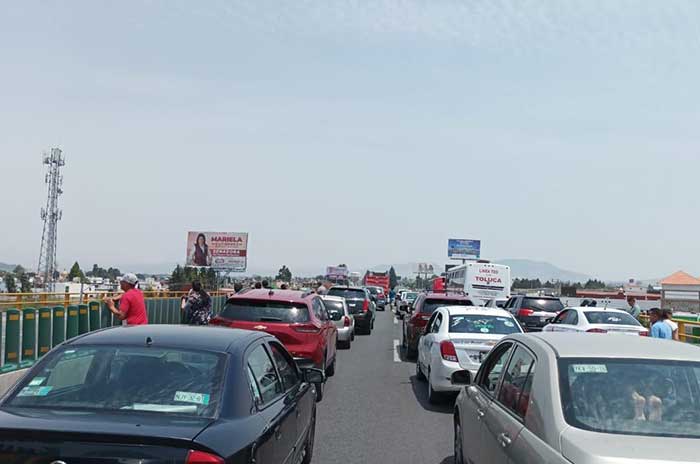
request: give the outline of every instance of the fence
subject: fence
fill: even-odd
[[[10,296],[0,303],[2,311],[2,340],[0,354],[0,375],[31,366],[54,347],[74,337],[99,329],[121,325],[122,321],[115,317],[95,294],[87,298],[70,294],[19,294]],[[146,293],[146,309],[150,324],[179,324],[181,320],[181,302],[182,292]],[[217,315],[221,310],[226,300],[225,293],[212,293],[212,312]],[[56,297],[60,295],[61,299],[60,304]],[[13,307],[8,300],[13,300]]]

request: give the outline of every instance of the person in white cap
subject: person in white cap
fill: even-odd
[[[104,301],[108,308],[115,316],[121,320],[126,320],[127,325],[137,325],[148,324],[148,320],[143,292],[135,287],[138,285],[138,279],[136,275],[130,273],[120,277],[120,284],[121,288],[124,293],[119,300],[119,307],[117,310],[114,299],[105,297]]]

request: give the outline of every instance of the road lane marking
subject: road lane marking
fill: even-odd
[[[394,356],[394,362],[398,363],[402,363],[399,353],[400,345],[400,341],[396,338],[393,342],[394,348],[393,352]]]

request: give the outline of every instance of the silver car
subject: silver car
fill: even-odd
[[[473,381],[467,370],[453,374],[454,383],[469,383],[459,394],[454,411],[455,464],[529,464],[536,463],[563,464],[700,463],[700,350],[693,345],[644,337],[609,336],[569,333],[538,333],[507,336],[491,351]]]
[[[337,344],[339,348],[350,349],[351,344],[355,337],[355,323],[353,315],[349,311],[345,298],[333,296],[322,296],[323,301],[331,319],[337,327]]]

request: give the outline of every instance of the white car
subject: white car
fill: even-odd
[[[418,354],[416,367],[418,380],[428,379],[428,398],[431,403],[439,401],[443,392],[459,392],[460,386],[451,383],[454,372],[468,370],[473,378],[484,359],[490,351],[505,335],[524,332],[517,321],[507,310],[470,306],[450,306],[437,308],[433,313],[418,344]]]
[[[571,307],[563,310],[547,325],[543,329],[544,332],[574,332],[605,333],[626,335],[645,336],[649,336],[649,331],[627,312],[623,310],[615,309],[609,309],[597,307]]]

